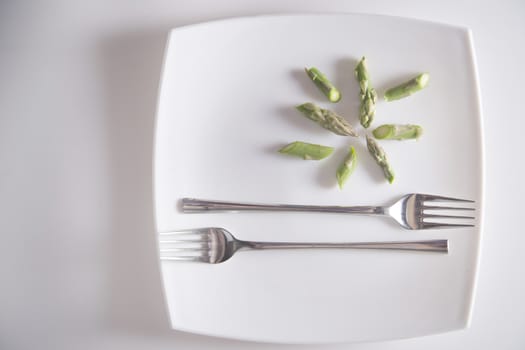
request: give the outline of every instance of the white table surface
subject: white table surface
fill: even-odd
[[[525,51],[525,1],[480,2],[459,0],[434,2],[361,0],[357,1],[148,1],[8,1],[0,3],[0,349],[303,349],[525,349],[525,275],[520,257],[525,244],[525,230],[520,222],[521,197],[525,197],[523,154],[524,113],[520,107],[523,94]],[[486,155],[486,217],[476,302],[471,327],[466,330],[428,337],[378,343],[319,346],[286,346],[251,343],[205,337],[170,330],[163,303],[154,252],[151,176],[152,137],[157,88],[167,31],[172,27],[219,18],[245,15],[315,11],[377,13],[417,18],[466,26],[473,30],[483,101]]]

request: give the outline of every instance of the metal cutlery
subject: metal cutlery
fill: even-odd
[[[407,194],[389,206],[326,206],[308,205],[240,203],[189,198],[182,198],[182,208],[184,212],[238,211],[280,211],[303,212],[332,213],[357,214],[376,216],[389,216],[406,229],[414,230],[448,228],[467,227],[473,227],[474,216],[443,214],[437,214],[436,211],[475,211],[474,207],[443,206],[434,204],[438,202],[475,203],[471,200],[424,194]],[[467,222],[457,222],[458,218]],[[439,222],[445,218],[448,222]]]
[[[159,233],[160,256],[161,260],[189,261],[209,263],[214,264],[223,262],[229,259],[239,250],[285,249],[367,249],[432,252],[448,253],[448,240],[444,239],[432,240],[385,242],[349,242],[343,243],[321,242],[269,242],[247,241],[237,239],[230,232],[223,228],[213,227]]]

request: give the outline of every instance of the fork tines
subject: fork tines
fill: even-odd
[[[160,257],[163,260],[194,261],[200,261],[207,258],[209,254],[210,246],[209,234],[208,230],[203,229],[201,230],[184,230],[159,233]]]
[[[445,213],[445,214],[428,213],[427,211],[464,211],[471,212],[475,211],[475,208],[462,206],[452,206],[448,205],[444,206],[436,205],[427,205],[423,202],[450,202],[473,203],[476,201],[465,199],[423,194],[418,195],[421,202],[420,208],[421,212],[421,217],[424,222],[425,229],[426,228],[455,227],[472,227],[476,225],[468,223],[453,223],[429,222],[425,219],[437,219],[438,221],[441,219],[473,220],[476,218],[470,215],[458,215]]]
[[[443,201],[462,202],[475,203],[475,201],[466,199],[464,199],[449,197],[433,195],[425,194],[419,194],[420,197],[421,195],[421,199],[425,201]]]

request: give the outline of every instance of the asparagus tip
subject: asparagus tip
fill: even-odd
[[[343,190],[344,183],[342,177],[338,174],[336,174],[338,185],[339,189],[342,190]]]
[[[331,102],[337,102],[341,100],[341,93],[336,89],[331,89],[328,97]]]
[[[416,78],[418,85],[422,88],[423,88],[428,84],[430,77],[430,76],[427,72],[420,74],[421,75]]]

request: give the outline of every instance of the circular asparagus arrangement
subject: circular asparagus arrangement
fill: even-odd
[[[418,139],[423,133],[422,126],[410,124],[405,125],[393,124],[383,124],[371,131],[373,136],[365,135],[366,142],[369,153],[381,169],[387,181],[393,183],[395,176],[384,150],[375,140],[401,140]],[[359,135],[348,121],[341,116],[330,110],[322,108],[310,102],[296,106],[296,109],[305,117],[337,135],[359,137]],[[378,96],[370,81],[366,58],[362,57],[354,69],[355,78],[359,85],[360,94],[359,121],[363,128],[368,129],[375,118],[375,106]],[[280,153],[295,156],[307,160],[319,160],[329,157],[334,151],[333,147],[309,143],[300,141],[296,141],[285,146],[279,150]],[[384,101],[392,101],[407,97],[421,90],[427,86],[429,79],[429,73],[422,73],[411,79],[385,91]],[[317,67],[305,68],[306,74],[328,100],[333,103],[339,102],[343,96],[340,91]],[[347,154],[335,173],[338,185],[342,189],[356,167],[357,161],[357,154],[354,147],[350,146]]]

